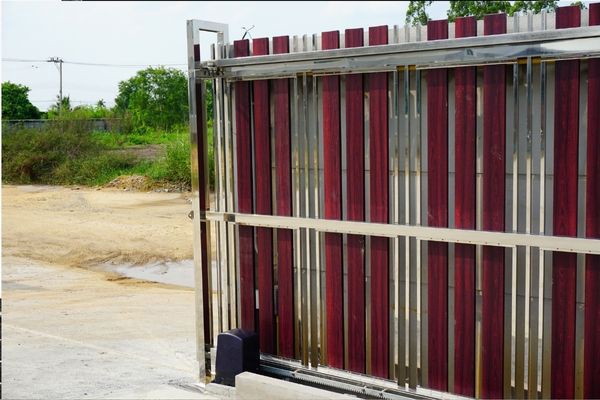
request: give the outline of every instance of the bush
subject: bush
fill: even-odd
[[[102,185],[121,175],[143,175],[150,178],[151,182],[174,184],[180,188],[191,188],[191,183],[189,134],[186,126],[180,126],[174,131],[151,131],[143,135],[138,133],[124,134],[105,132],[92,132],[91,127],[86,121],[74,120],[52,121],[45,129],[14,129],[4,132],[2,144],[3,160],[2,167],[3,181],[7,183],[22,183]],[[162,144],[165,149],[164,155],[157,159],[152,159],[139,155],[140,148],[131,148],[132,145]],[[214,189],[214,163],[212,141],[212,130],[209,126],[208,144],[209,160],[209,185]]]
[[[189,140],[177,140],[177,141],[166,146],[167,148],[165,160],[167,173],[166,176],[167,180],[184,183],[191,187],[190,145]]]
[[[137,164],[137,160],[132,155],[105,152],[103,153],[94,155],[88,158],[80,158],[72,160],[67,160],[56,168],[54,172],[54,183],[63,184],[102,185],[112,180],[117,176],[125,174]]]
[[[51,127],[43,130],[31,129],[12,130],[4,133],[2,143],[3,160],[2,165],[3,181],[19,183],[54,183],[54,170],[67,160],[73,160],[91,154],[97,154],[100,150],[99,146],[90,138],[89,131],[68,127],[64,130]]]
[[[106,147],[94,140],[89,130],[80,121],[58,126],[51,126],[45,129],[25,129],[9,131],[4,133],[2,143],[3,160],[2,165],[3,182],[11,183],[78,184],[100,184],[104,183],[120,171],[133,167],[136,163],[134,158],[125,154],[119,154],[106,152]]]

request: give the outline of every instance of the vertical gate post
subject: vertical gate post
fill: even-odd
[[[194,267],[197,358],[199,365],[198,375],[201,382],[210,376],[210,365],[211,321],[212,315],[210,294],[211,290],[211,283],[210,276],[211,266],[209,250],[210,246],[209,224],[205,219],[205,214],[209,207],[209,189],[207,126],[208,119],[205,102],[206,94],[205,83],[196,80],[196,70],[200,62],[200,31],[217,33],[217,41],[220,45],[228,41],[228,25],[198,20],[187,20],[187,26],[189,126],[190,132],[193,227],[194,235],[193,247],[194,251]]]

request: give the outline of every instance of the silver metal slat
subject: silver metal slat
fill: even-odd
[[[455,90],[455,84],[454,71],[448,70],[448,147],[447,151],[448,159],[448,228],[455,228],[455,212],[456,208],[455,183],[456,182],[455,153],[456,146],[455,141],[455,96],[453,95]],[[448,244],[448,293],[447,297],[448,307],[447,318],[448,340],[447,367],[448,365],[448,392],[455,392],[454,386],[455,374],[455,299],[455,248],[453,243]]]
[[[536,276],[539,272],[539,264],[537,258],[533,253],[537,251],[528,246],[526,249],[526,281],[525,287],[526,291],[525,298],[527,302],[525,310],[525,319],[526,337],[528,345],[526,349],[527,355],[527,378],[526,387],[528,398],[537,398],[537,321],[538,317],[536,303],[536,285],[535,287]],[[526,183],[527,190],[526,195],[526,203],[527,207],[526,218],[526,233],[531,233],[532,229],[532,213],[535,206],[532,193],[533,189],[533,157],[532,153],[533,131],[533,70],[532,59],[528,57],[527,62],[526,78],[527,84],[527,130]],[[531,14],[528,19],[531,20]]]
[[[320,218],[319,207],[319,157],[318,132],[318,97],[317,78],[313,77],[310,80],[310,91],[311,95],[309,101],[310,122],[309,129],[310,147],[309,162],[311,172],[310,177],[312,192],[311,196],[312,216],[316,218]],[[310,238],[311,240],[310,276],[311,328],[311,365],[315,367],[319,364],[319,335],[318,326],[319,308],[318,304],[319,284],[318,279],[320,267],[319,246],[319,236],[318,232],[311,232]],[[317,49],[317,36],[313,34],[312,41],[313,49]]]
[[[394,361],[395,368],[391,369],[397,382],[404,384],[405,371],[404,314],[405,310],[404,295],[403,263],[401,261],[403,254],[401,251],[401,238],[394,238],[392,247],[394,256],[392,262],[394,274],[394,318],[392,318],[390,337],[394,339],[394,346],[392,350],[392,354],[390,358]],[[392,84],[391,88],[392,98],[393,132],[392,139],[393,159],[393,171],[392,175],[393,189],[393,198],[391,203],[393,208],[393,223],[397,224],[401,223],[402,191],[400,173],[400,89],[399,72],[392,73]],[[394,28],[394,40],[396,43],[399,39],[399,31],[397,25]]]
[[[301,262],[300,266],[301,280],[301,295],[302,309],[301,316],[302,338],[302,361],[304,365],[308,365],[310,353],[310,292],[310,266],[309,233],[308,229],[302,228],[300,231],[300,240]],[[307,99],[307,77],[305,73],[301,79],[302,91],[300,105],[300,118],[302,121],[302,129],[299,134],[301,143],[300,150],[301,190],[300,194],[301,202],[301,213],[305,218],[309,217],[308,156],[308,126],[307,114],[308,110]],[[306,46],[306,35],[303,35],[303,42]]]
[[[554,97],[554,64],[543,63],[542,65],[546,73],[542,83],[546,88],[544,97],[542,103],[542,112],[545,117],[544,120],[545,133],[544,137],[545,145],[544,156],[545,160],[544,169],[545,167],[544,200],[544,234],[549,235],[553,233],[553,172],[554,128],[553,124],[554,114],[548,111],[548,101]],[[543,351],[542,360],[543,361],[541,398],[550,398],[551,382],[551,354],[552,328],[552,309],[551,305],[552,287],[552,274],[553,268],[552,261],[552,252],[548,251],[543,251],[544,263],[544,297],[543,334]]]
[[[546,131],[545,127],[546,119],[544,103],[545,105],[546,77],[546,64],[542,63],[540,66],[540,150],[539,169],[540,167],[539,189],[540,193],[539,197],[539,227],[538,232],[540,235],[544,234],[545,196],[545,143]],[[543,335],[544,313],[544,290],[545,274],[544,251],[539,248],[538,253],[539,262],[538,293],[538,343],[542,344]],[[539,351],[538,357],[537,386],[538,393],[541,394],[542,382],[542,371],[543,367],[542,358],[542,351]],[[545,21],[545,13],[542,13],[542,21]]]
[[[293,85],[293,94],[291,97],[291,106],[292,147],[293,183],[293,212],[296,217],[301,217],[300,192],[301,191],[300,184],[301,180],[300,175],[300,134],[299,101],[300,93],[299,78],[292,79]],[[301,295],[302,291],[301,286],[301,265],[302,267],[301,254],[300,237],[301,233],[299,229],[294,229],[293,235],[294,245],[294,279],[295,331],[295,352],[297,360],[301,358],[301,344],[302,340],[301,331],[302,304]],[[296,52],[300,51],[299,38],[294,35],[292,43],[292,51]]]
[[[234,251],[235,258],[236,282],[240,282],[241,277],[240,262],[239,233],[238,225],[233,224],[228,224],[234,229],[234,243],[235,253]],[[233,150],[237,148],[236,114],[235,106],[236,100],[236,93],[233,89],[231,98],[232,106],[231,110],[232,118],[231,124],[232,128],[232,144]],[[236,317],[239,324],[241,325],[241,285],[238,284],[236,290],[236,301],[237,313]],[[237,185],[234,181],[233,186],[233,210],[238,210],[238,198]],[[236,179],[238,170],[237,161],[237,156],[235,152],[232,153],[233,167],[233,172],[232,181]]]
[[[577,220],[577,237],[585,237],[586,227],[586,206],[587,166],[587,136],[588,132],[587,125],[587,114],[594,111],[588,109],[587,99],[588,91],[587,79],[588,67],[587,62],[580,61],[579,98],[579,126],[578,132],[579,136],[578,145],[578,197]],[[577,254],[576,287],[576,310],[575,315],[576,319],[575,336],[575,398],[583,398],[584,394],[584,322],[585,314],[584,310],[585,292],[585,255]]]
[[[417,70],[417,76],[419,80],[417,87],[417,107],[419,119],[418,161],[419,189],[418,195],[419,197],[419,224],[427,227],[428,219],[428,138],[427,115],[427,72],[423,71]],[[428,322],[429,318],[428,305],[428,241],[419,241],[418,249],[420,260],[418,263],[419,271],[418,295],[420,308],[418,313],[420,333],[419,338],[419,381],[421,387],[428,387],[428,365],[429,361],[428,356]],[[426,30],[426,25],[422,27],[417,27],[417,40],[422,40],[427,37]]]
[[[419,304],[419,293],[417,286],[420,282],[418,267],[420,260],[417,256],[417,249],[419,245],[416,238],[410,238],[409,249],[410,264],[409,297],[410,295],[409,308],[410,315],[409,324],[409,341],[408,345],[409,353],[409,388],[416,388],[418,384],[418,361],[419,351],[418,330],[419,320],[418,315],[420,311]],[[416,119],[418,113],[416,105],[419,101],[415,99],[414,115],[410,115],[414,122],[411,125],[410,139],[411,177],[409,193],[410,193],[410,203],[415,205],[409,209],[411,224],[417,224],[419,212],[417,210],[419,202],[416,197],[418,190],[416,171],[417,133],[415,132],[419,125]],[[415,82],[414,97],[416,99],[417,86]],[[417,71],[413,74],[416,83]],[[411,88],[413,84],[411,81]]]
[[[327,364],[326,331],[326,297],[325,274],[325,251],[324,234],[320,232],[317,236],[318,244],[318,258],[319,266],[317,279],[319,316],[318,315],[319,331],[319,362],[322,366]],[[323,122],[322,83],[320,79],[317,79],[317,120],[316,132],[318,143],[318,160],[317,158],[318,167],[317,171],[318,177],[318,190],[319,196],[318,200],[319,210],[319,216],[323,216],[324,204],[324,174],[323,167],[324,163],[323,134]],[[347,337],[347,327],[344,327],[344,337]],[[343,105],[340,103],[341,110],[343,113]],[[344,143],[344,138],[342,132],[342,143]],[[344,123],[342,119],[341,125],[342,129]],[[345,186],[342,182],[342,192]],[[345,310],[343,315],[347,315],[347,310]],[[346,162],[342,156],[342,163]]]
[[[234,183],[233,174],[233,143],[231,122],[232,120],[232,108],[231,85],[226,82],[225,95],[225,113],[226,117],[225,136],[226,189],[227,195],[226,211],[233,212],[234,208],[233,195],[234,192],[233,187]],[[237,327],[237,277],[235,258],[235,239],[234,226],[231,224],[226,224],[227,234],[227,260],[229,275],[229,296],[230,318],[229,323],[231,327]]]
[[[212,303],[212,343],[215,343],[218,332],[222,331],[221,316],[221,299],[222,295],[221,284],[221,256],[220,247],[221,245],[219,227],[221,222],[212,222],[208,224],[208,230],[214,233],[216,245],[214,250],[211,243],[208,251],[212,256],[214,262],[210,264],[210,269],[213,274],[211,278],[211,283],[214,283],[210,293],[210,300]],[[211,196],[209,203],[209,208],[217,212],[220,208],[220,183],[219,179],[220,159],[215,138],[215,129],[218,135],[219,130],[218,126],[217,113],[213,113],[213,153],[215,162],[214,176],[209,176],[209,180],[214,177],[215,183],[215,196]],[[210,49],[210,54],[211,60],[215,60],[215,44],[211,44]],[[213,80],[211,90],[211,96],[216,100],[216,88]]]
[[[397,162],[397,139],[398,135],[397,126],[397,97],[398,93],[397,72],[388,74],[388,144],[389,148],[388,159],[388,183],[389,187],[388,198],[388,220],[392,223],[398,223],[398,190],[397,179],[398,175]],[[399,238],[389,238],[389,245],[390,253],[388,261],[389,280],[388,281],[389,304],[388,313],[388,369],[390,372],[390,379],[396,379],[397,353],[398,342],[397,344],[398,293],[398,259],[399,257],[397,245]],[[395,35],[393,31],[391,36],[395,42]]]
[[[398,378],[398,385],[405,386],[408,382],[407,368],[410,364],[408,359],[410,353],[409,330],[410,324],[409,319],[411,314],[409,308],[411,303],[410,298],[410,242],[408,237],[400,238],[403,245],[404,255],[401,273],[404,275],[404,319],[399,327],[400,333],[402,336],[403,345],[399,354],[399,358],[403,360],[404,368],[401,368]],[[404,138],[402,150],[404,159],[403,167],[404,171],[404,218],[402,221],[406,224],[410,224],[410,136],[410,71],[407,65],[403,69],[403,99],[404,121],[404,134],[400,137]],[[408,42],[408,30],[406,30],[407,35],[406,39]]]
[[[545,229],[544,221],[545,211],[545,193],[546,171],[545,164],[546,160],[545,156],[546,146],[546,63],[541,63],[539,68],[540,70],[540,78],[539,82],[540,92],[540,130],[539,134],[540,138],[539,179],[539,226],[538,233],[543,236]],[[537,357],[536,396],[539,398],[542,394],[543,380],[542,380],[544,364],[543,363],[543,343],[544,333],[543,329],[545,321],[544,312],[544,297],[545,273],[544,250],[538,249],[539,266],[538,285],[538,303],[537,344],[536,348],[541,348],[538,352]],[[546,11],[540,12],[540,23],[542,31],[546,29]]]
[[[477,68],[477,75],[476,91],[477,101],[476,142],[476,230],[482,229],[482,215],[483,193],[482,189],[483,183],[483,69]],[[481,353],[482,355],[482,247],[477,245],[476,250],[475,275],[475,286],[476,290],[475,297],[475,364],[475,397],[479,398],[481,394],[482,366]],[[480,24],[482,29],[483,25],[478,23],[478,35]]]
[[[365,197],[365,221],[370,221],[371,216],[370,199],[370,110],[370,103],[369,80],[366,76],[363,79],[364,103],[363,101],[364,117],[364,122],[363,126],[364,132],[364,157],[365,175],[364,179]],[[371,315],[372,315],[371,308],[371,237],[366,235],[365,240],[365,298],[366,302],[365,307],[365,340],[366,348],[365,350],[366,370],[367,375],[371,373],[371,350],[372,346]],[[364,43],[368,43],[368,31],[366,31],[363,39]]]
[[[223,79],[216,79],[214,82],[215,95],[213,99],[215,120],[218,124],[213,124],[213,142],[216,146],[215,153],[215,170],[218,175],[218,190],[215,190],[215,195],[218,195],[218,210],[226,210],[227,195],[226,194],[226,171],[224,138],[225,134],[224,100],[223,83]],[[220,310],[221,319],[220,323],[221,331],[225,331],[229,330],[229,269],[227,253],[227,224],[223,222],[218,224],[219,254],[220,280],[220,289],[221,293]],[[224,51],[223,44],[218,44],[215,53],[216,58],[221,58]],[[218,170],[216,164],[218,156]],[[217,126],[216,134],[214,130]]]
[[[515,250],[512,268],[512,306],[511,311],[514,323],[512,335],[514,336],[514,367],[513,382],[514,398],[524,398],[524,388],[522,384],[525,374],[524,370],[525,328],[524,311],[525,307],[523,295],[526,272],[525,257],[525,247],[521,246]],[[513,92],[516,100],[514,106],[513,154],[513,226],[513,232],[523,232],[524,223],[523,218],[523,205],[520,201],[522,190],[520,171],[523,165],[521,142],[522,123],[520,101],[521,78],[520,73],[521,65],[516,63],[513,67]],[[516,14],[514,18],[516,29],[520,29],[519,24],[520,19]]]
[[[414,203],[415,209],[415,225],[422,225],[422,131],[422,72],[418,70],[415,73],[415,94],[416,104],[415,108],[416,114],[415,161],[415,199]],[[422,284],[423,271],[422,248],[422,241],[416,238],[415,249],[416,281],[416,330],[415,334],[416,338],[417,358],[417,384],[422,387],[426,385],[423,380],[423,363],[424,359],[423,354],[423,327],[424,327],[422,295],[423,295]],[[416,32],[415,39],[417,42],[421,41],[421,26],[414,27]]]

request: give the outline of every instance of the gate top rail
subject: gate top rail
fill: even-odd
[[[413,65],[419,68],[433,68],[480,64],[503,63],[527,57],[550,59],[600,57],[600,27],[588,27],[528,32],[510,33],[501,35],[483,36],[371,46],[280,54],[272,55],[217,59],[196,64],[195,72],[197,78],[206,79],[221,77],[233,80],[286,78],[301,73],[328,74],[392,71],[399,67]]]

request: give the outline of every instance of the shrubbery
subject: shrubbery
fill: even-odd
[[[72,106],[68,95],[45,111],[44,116],[47,120],[42,129],[27,129],[19,125],[4,130],[2,140],[3,161],[2,166],[3,182],[10,183],[73,184],[102,185],[121,175],[145,175],[155,182],[173,183],[183,188],[191,186],[189,130],[188,130],[187,79],[182,71],[160,67],[141,70],[134,77],[120,83],[115,107],[107,108],[102,100],[95,105]],[[212,132],[212,118],[208,117],[208,130],[209,185],[214,188],[214,162]],[[151,160],[146,156],[138,157],[134,153],[147,145],[164,145],[164,156]],[[104,119],[109,131],[94,131],[96,119]],[[212,116],[212,92],[209,84],[207,100],[208,115]],[[28,89],[23,86],[25,100]],[[3,92],[9,87],[3,84]]]
[[[85,184],[92,185],[101,184],[118,169],[125,169],[133,167],[136,163],[134,158],[126,154],[108,153],[105,146],[93,139],[86,124],[73,122],[60,127],[52,126],[45,129],[24,129],[7,131],[3,134],[2,147],[3,158],[2,167],[2,178],[4,182],[13,183],[74,184]]]
[[[25,184],[53,184],[104,185],[120,175],[146,175],[158,186],[162,183],[173,184],[182,188],[191,188],[190,153],[189,134],[186,127],[180,126],[172,131],[154,131],[145,135],[135,134],[121,134],[109,132],[92,132],[88,121],[73,120],[58,124],[50,124],[46,129],[16,129],[4,132],[2,139],[2,178],[4,183]],[[155,159],[140,159],[127,149],[137,149],[150,144],[158,144],[165,147],[164,155]],[[212,155],[212,135],[209,134],[209,167],[210,185],[214,188],[214,161]]]

